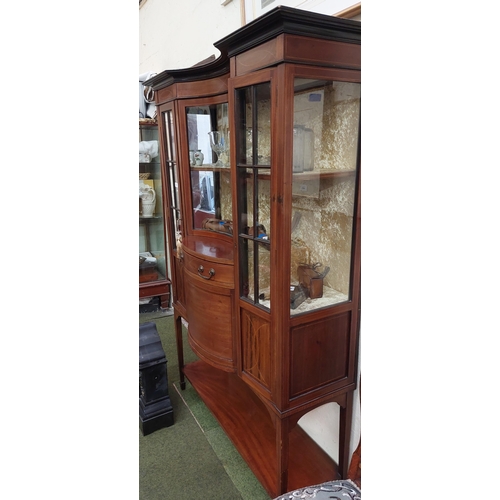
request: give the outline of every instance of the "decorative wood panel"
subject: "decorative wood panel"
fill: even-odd
[[[207,80],[178,83],[178,97],[183,98],[198,97],[201,95],[208,96],[226,93],[228,88],[227,83],[227,76]]]
[[[294,35],[286,35],[284,43],[284,59],[291,62],[301,62],[309,64],[314,64],[331,66],[338,66],[356,69],[361,69],[361,47],[357,44],[349,43],[305,37]]]
[[[241,314],[242,357],[243,371],[250,375],[261,383],[268,389],[270,389],[271,373],[271,365],[270,326],[269,322],[253,314],[246,310],[242,309]]]
[[[275,39],[273,39],[235,57],[235,76],[240,76],[256,70],[270,66],[283,59],[283,36],[280,36]]]
[[[172,85],[172,86],[157,90],[156,93],[156,100],[157,104],[160,103],[169,101],[176,97],[176,92],[177,88],[176,85]]]
[[[291,332],[290,398],[292,398],[334,382],[347,376],[348,362],[349,336],[351,313],[347,312],[332,318],[328,318],[294,328]]]
[[[235,371],[235,366],[232,336],[233,325],[231,320],[233,303],[232,298],[232,291],[217,287],[212,284],[208,285],[201,279],[185,273],[187,317],[189,325],[188,332],[190,345],[198,356],[210,364],[225,371]]]
[[[174,301],[180,303],[184,307],[186,302],[185,299],[185,291],[183,275],[183,270],[181,261],[176,257],[172,260],[173,264],[173,281],[175,285],[173,289]]]

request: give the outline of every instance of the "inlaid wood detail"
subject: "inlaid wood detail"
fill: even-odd
[[[208,96],[215,95],[227,92],[228,85],[227,84],[227,75],[225,76],[219,77],[207,80],[178,83],[178,97],[183,98],[198,97],[202,95]]]
[[[253,314],[246,310],[241,309],[241,327],[242,347],[243,371],[252,376],[267,388],[270,389],[271,371],[270,325],[269,322]]]
[[[360,45],[350,43],[319,39],[294,35],[287,35],[284,42],[284,59],[291,62],[301,62],[309,64],[314,64],[344,67],[356,69],[361,69],[361,50]]]
[[[256,70],[267,67],[283,59],[283,34],[275,39],[270,40],[248,51],[238,55],[235,58],[235,76],[241,76]]]
[[[177,88],[176,85],[172,85],[172,86],[160,89],[156,91],[156,101],[159,102],[166,102],[171,100],[176,97],[176,92]]]

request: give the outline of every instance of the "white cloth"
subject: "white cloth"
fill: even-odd
[[[155,264],[157,263],[157,259],[149,252],[141,252],[140,251],[139,256],[145,258],[144,263]]]
[[[143,82],[144,82],[156,75],[156,73],[152,72],[147,72],[139,75],[139,118],[154,118],[156,113],[156,107],[154,103],[154,91],[149,87],[144,87]],[[146,99],[145,94],[149,97]]]
[[[139,141],[139,162],[149,163],[153,157],[154,158],[158,156],[158,141],[155,140],[151,141]]]

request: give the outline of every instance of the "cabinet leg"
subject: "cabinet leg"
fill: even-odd
[[[170,294],[162,294],[164,295],[160,295],[160,307],[163,309],[168,309],[169,305],[169,298]]]
[[[290,427],[288,418],[282,419],[276,417],[275,421],[276,433],[277,461],[277,471],[278,491],[280,495],[288,491],[288,474],[289,452],[289,433]]]
[[[183,368],[184,366],[183,345],[182,328],[182,318],[174,309],[174,319],[176,339],[178,362],[180,381],[180,386],[183,391],[186,386]]]
[[[339,473],[342,479],[346,479],[348,474],[349,458],[349,448],[351,432],[353,408],[353,391],[349,391],[346,395],[346,402],[345,407],[340,406],[339,439]]]

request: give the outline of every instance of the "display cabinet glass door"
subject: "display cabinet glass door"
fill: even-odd
[[[162,114],[164,133],[164,148],[167,184],[169,189],[168,196],[166,202],[167,206],[167,210],[170,214],[170,232],[168,240],[170,244],[171,251],[176,252],[176,239],[180,236],[181,228],[181,210],[179,188],[179,170],[175,145],[174,120],[173,109],[166,109]]]
[[[298,314],[350,300],[353,258],[353,230],[355,217],[360,113],[360,84],[311,78],[294,78],[293,127],[293,173],[291,215],[291,267],[290,271],[291,291],[291,315]]]
[[[232,234],[232,207],[229,139],[228,102],[223,102],[206,105],[187,106],[185,110],[189,153],[190,177],[192,198],[193,224],[193,229],[203,229]]]
[[[270,249],[272,232],[270,210],[271,146],[271,86],[269,81],[259,84],[237,89],[235,93],[235,121],[237,128],[236,140],[237,144],[236,157],[237,181],[239,258],[240,276],[240,297],[267,310],[271,308],[270,295]]]
[[[162,188],[161,165],[158,138],[158,127],[154,125],[139,125],[139,283],[144,283],[164,280],[167,275],[167,261],[165,251],[165,241]]]

